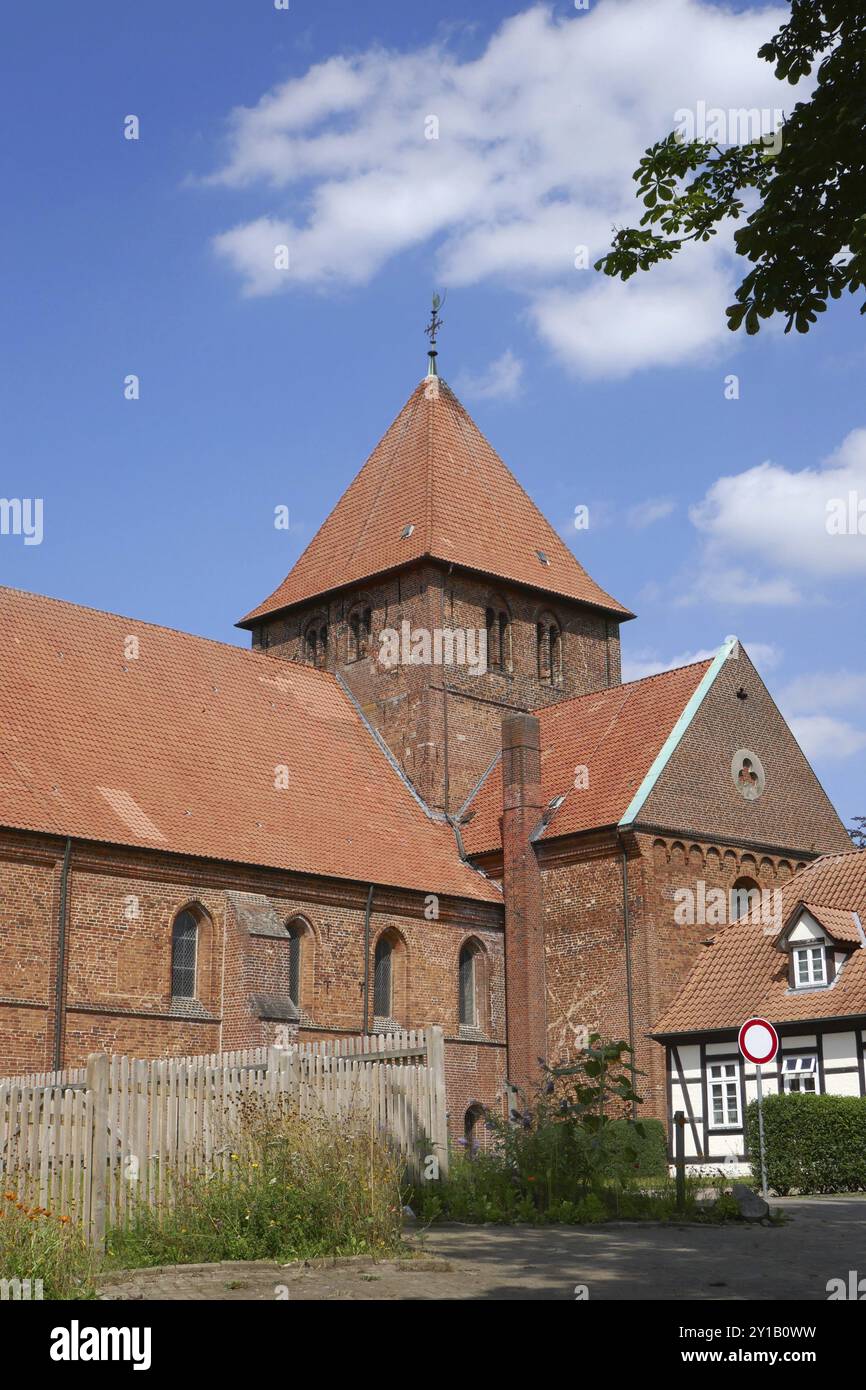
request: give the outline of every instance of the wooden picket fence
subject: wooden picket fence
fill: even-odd
[[[230,1171],[231,1159],[225,1140],[246,1096],[286,1097],[302,1116],[362,1116],[373,1132],[387,1135],[415,1177],[430,1167],[429,1156],[436,1157],[439,1175],[448,1173],[443,1030],[431,1029],[164,1060],[146,1060],[95,1053],[84,1068],[0,1080],[0,1185],[56,1213],[79,1221],[96,1247],[102,1245],[107,1225],[123,1224],[138,1202],[159,1206],[167,1199],[173,1182],[195,1171]]]

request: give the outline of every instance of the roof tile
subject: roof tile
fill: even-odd
[[[335,589],[352,585],[412,561],[428,557],[596,606],[626,619],[634,616],[595,583],[532,501],[442,378],[429,378],[418,387],[287,576],[270,597],[241,619],[240,626]]]
[[[764,1017],[774,1024],[796,1021],[866,1014],[866,950],[858,942],[830,987],[793,991],[789,988],[787,956],[776,946],[776,936],[756,912],[724,928],[702,952],[682,989],[654,1026],[654,1034],[670,1034],[738,1028],[750,1016]],[[843,928],[842,915],[849,920],[853,911],[866,922],[866,850],[822,857],[787,881],[782,890],[781,920],[786,923],[799,902]]]
[[[451,827],[430,817],[386,757],[332,675],[225,644],[36,595],[0,587],[0,630],[4,636],[0,675],[0,824],[10,827],[414,889],[425,892],[501,902],[497,888],[460,859]],[[131,636],[137,639],[137,657],[129,656]]]

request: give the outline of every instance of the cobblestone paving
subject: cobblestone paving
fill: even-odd
[[[846,1276],[851,1269],[866,1275],[866,1197],[774,1200],[789,1218],[783,1226],[663,1226],[623,1222],[594,1227],[440,1227],[423,1235],[407,1235],[417,1252],[414,1258],[377,1262],[364,1258],[283,1266],[267,1262],[174,1267],[115,1276],[104,1282],[102,1296],[107,1299],[218,1300],[574,1300],[578,1286],[585,1286],[590,1300],[827,1300],[827,1280]]]

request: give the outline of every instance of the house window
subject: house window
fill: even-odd
[[[471,943],[467,943],[461,949],[459,959],[459,1023],[464,1026],[473,1027],[477,1026],[476,999],[476,952]]]
[[[379,1018],[390,1018],[392,1013],[392,966],[393,946],[391,940],[386,936],[381,936],[376,944],[374,963],[374,1015]]]
[[[783,1062],[782,1071],[783,1087],[786,1092],[817,1093],[817,1057],[814,1053],[796,1056],[786,1056]]]
[[[184,909],[175,920],[172,932],[172,967],[171,990],[173,998],[195,998],[198,925],[196,919],[191,911]]]
[[[794,980],[796,988],[804,988],[825,985],[827,981],[826,960],[826,953],[824,945],[799,947],[794,950]]]
[[[713,1128],[737,1128],[741,1127],[739,1068],[737,1062],[713,1064],[709,1067],[710,1091],[710,1102]]]

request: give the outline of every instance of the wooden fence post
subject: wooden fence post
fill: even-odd
[[[447,1178],[449,1158],[448,1153],[447,1106],[445,1070],[444,1037],[442,1026],[437,1025],[427,1028],[427,1064],[430,1072],[431,1088],[431,1115],[433,1131],[430,1137],[438,1162],[440,1178]]]
[[[89,1175],[90,1193],[90,1239],[95,1249],[101,1252],[104,1248],[106,1221],[106,1202],[108,1143],[109,1079],[109,1058],[105,1052],[88,1055],[86,1070],[86,1081],[91,1103],[91,1121],[93,1128],[91,1151],[91,1171]]]

